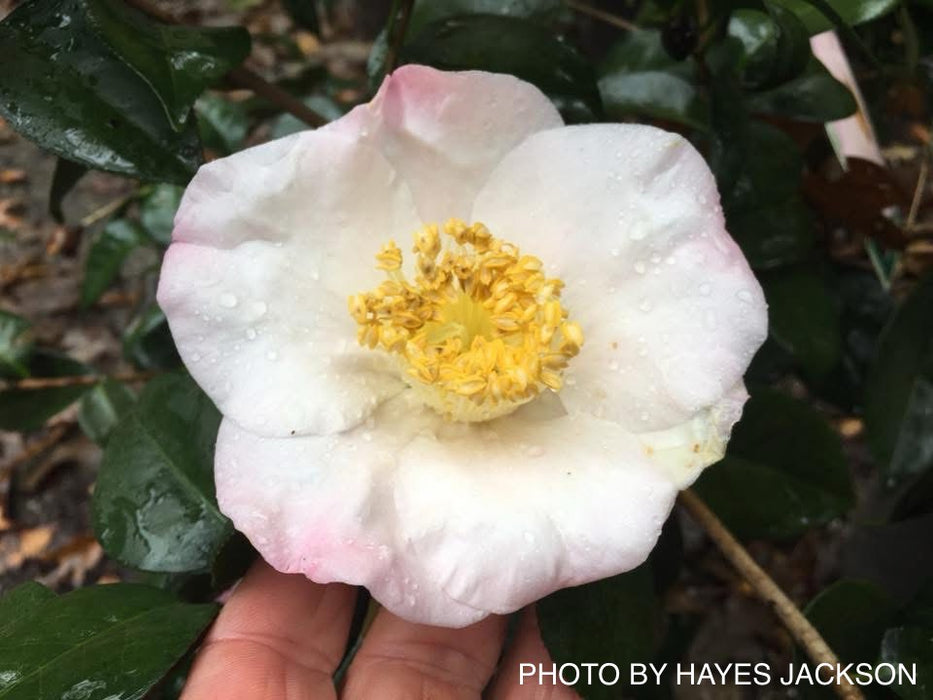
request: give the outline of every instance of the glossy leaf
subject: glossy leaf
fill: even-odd
[[[473,14],[496,15],[533,20],[541,24],[547,24],[556,17],[562,8],[562,2],[558,0],[416,0],[409,25],[409,36],[413,37],[428,24],[447,18]]]
[[[844,514],[852,506],[853,496],[851,482],[839,438],[822,417],[805,404],[773,391],[761,390],[746,404],[741,421],[734,428],[727,457],[705,471],[694,488],[734,533],[745,538],[760,537],[782,539],[795,536]]]
[[[771,115],[800,121],[821,123],[842,119],[851,115],[858,109],[854,97],[847,87],[833,77],[821,62],[812,57],[803,74],[770,90],[750,94],[746,104],[752,112]]]
[[[86,259],[80,298],[81,307],[87,308],[99,299],[118,275],[123,262],[129,253],[138,246],[147,242],[148,238],[140,225],[132,220],[118,219],[108,223],[94,239]]]
[[[142,570],[170,572],[208,570],[233,531],[231,523],[217,509],[213,479],[213,447],[221,415],[187,375],[163,375],[150,382],[141,395],[137,407],[114,430],[106,446],[93,499],[94,532],[109,555],[128,565]]]
[[[847,25],[852,26],[876,19],[898,7],[899,0],[825,0],[829,5]],[[832,29],[834,24],[814,3],[807,0],[772,0],[791,11],[800,19],[811,35]]]
[[[0,597],[0,639],[6,636],[7,630],[34,614],[47,602],[56,597],[52,591],[38,583],[29,581],[14,588]]]
[[[123,417],[132,409],[136,399],[135,394],[123,383],[108,379],[100,383],[82,397],[77,416],[79,425],[85,434],[96,443],[101,445],[105,444],[110,434]]]
[[[69,406],[90,389],[90,385],[73,385],[56,387],[29,389],[14,388],[0,391],[0,430],[28,431],[40,428],[52,417]],[[30,377],[51,378],[88,374],[88,368],[82,364],[64,356],[46,351],[34,351],[30,357],[28,369]]]
[[[58,700],[65,699],[140,698],[162,678],[194,643],[216,614],[217,606],[213,604],[194,605],[180,602],[170,594],[151,587],[121,583],[80,589],[60,597],[50,593],[36,595],[35,584],[26,584],[31,606],[17,612],[18,617],[0,628],[0,700]],[[8,594],[17,602],[23,602],[23,587]]]
[[[176,349],[164,314],[157,305],[154,303],[144,308],[130,323],[123,337],[123,356],[138,367],[145,369],[172,369],[180,366],[181,361]]]
[[[762,204],[755,208],[731,208],[728,215],[727,227],[731,235],[739,245],[750,264],[757,269],[766,269],[778,267],[805,260],[810,256],[814,244],[813,219],[810,209],[798,195],[792,194],[782,201]]]
[[[31,0],[20,5],[0,23],[0,65],[16,67],[0,71],[0,113],[12,127],[54,154],[89,167],[152,180],[186,183],[199,163],[199,144],[193,120],[176,132],[150,87],[89,29],[80,0]]]
[[[195,106],[201,138],[206,147],[212,149],[221,155],[228,155],[241,149],[249,128],[249,121],[246,111],[241,104],[214,94],[205,94],[196,102]]]
[[[887,626],[891,623],[896,608],[882,589],[868,582],[849,579],[843,579],[825,589],[806,606],[804,612],[843,663],[877,662],[881,638]]]
[[[622,669],[624,679],[631,663],[645,663],[653,658],[660,641],[661,621],[660,604],[654,590],[651,566],[645,563],[635,570],[585,585],[558,591],[538,602],[537,611],[542,640],[558,667],[565,663],[579,664],[584,659],[610,659]],[[594,677],[594,684],[586,685],[586,673],[574,689],[588,699],[599,700],[619,697],[619,686],[601,685]]]
[[[897,695],[905,700],[927,700],[933,696],[933,627],[923,627],[908,625],[903,625],[886,630],[882,638],[881,645],[881,661],[891,664],[896,668],[900,664],[916,669],[916,683],[895,684],[891,687]]]
[[[868,440],[874,454],[883,469],[888,485],[895,486],[933,467],[933,326],[930,322],[930,311],[933,306],[933,275],[929,275],[919,283],[910,296],[901,306],[882,335],[877,359],[870,373],[866,391],[865,414]]]
[[[0,309],[0,377],[7,378],[22,378],[28,376],[27,358],[31,347],[31,340],[27,332],[31,324],[26,319]]]
[[[159,184],[152,187],[142,200],[140,206],[140,220],[144,229],[154,241],[167,246],[170,242],[174,219],[184,191],[182,187],[166,184]]]
[[[826,282],[822,276],[813,269],[802,267],[778,270],[761,274],[759,278],[762,284],[769,307],[769,333],[779,344],[793,356],[801,367],[814,375],[821,375],[832,369],[839,359],[841,351],[841,334],[838,312]]]
[[[401,53],[403,63],[419,63],[446,70],[480,70],[512,74],[535,85],[548,95],[581,101],[596,113],[602,110],[595,74],[588,62],[576,49],[556,38],[552,32],[530,21],[507,16],[487,15],[469,15],[432,22],[406,44]]]
[[[250,36],[243,27],[194,27],[167,25],[151,19],[119,0],[83,0],[87,13],[89,26],[105,40],[120,58],[138,74],[155,92],[176,130],[185,129],[193,103],[204,90],[244,60],[250,51]]]
[[[694,84],[693,64],[674,61],[663,47],[660,32],[649,30],[632,31],[613,46],[603,63],[600,73],[599,88],[607,116],[613,119],[640,116],[677,122],[698,128],[705,128],[708,123],[708,108]]]

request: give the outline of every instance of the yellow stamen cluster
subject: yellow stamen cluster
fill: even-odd
[[[563,281],[545,276],[539,258],[521,254],[517,246],[493,237],[483,224],[451,219],[444,224],[443,232],[455,244],[443,250],[439,226],[430,224],[414,234],[417,273],[411,282],[402,273],[402,252],[392,240],[376,254],[377,269],[384,270],[389,278],[372,291],[350,296],[349,311],[359,325],[358,342],[372,349],[379,348],[401,357],[409,383],[421,392],[424,401],[449,418],[465,421],[487,420],[510,412],[547,388],[556,391],[562,387],[561,373],[584,342],[580,325],[569,320],[559,300]]]

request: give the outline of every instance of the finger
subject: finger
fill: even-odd
[[[284,700],[318,700],[335,697],[331,676],[340,660],[346,643],[356,590],[342,584],[317,585],[300,575],[280,574],[260,560],[250,571],[233,593],[201,647],[182,696],[183,700]]]
[[[409,623],[383,609],[377,616],[357,655],[349,669],[342,697],[346,700],[375,700],[406,697],[457,699],[478,698],[493,672],[500,653],[505,633],[506,618],[491,616],[472,626],[462,629],[449,629]]]
[[[552,670],[552,660],[541,638],[534,607],[529,607],[523,612],[514,641],[508,650],[500,667],[499,673],[493,683],[489,695],[489,700],[541,700],[545,697],[549,700],[578,700],[579,696],[570,688],[561,684],[552,682],[540,683],[537,670],[542,667],[547,671]],[[521,675],[521,664],[532,664],[535,670],[533,676]]]

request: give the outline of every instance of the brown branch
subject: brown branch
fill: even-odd
[[[578,12],[592,17],[608,24],[627,31],[636,31],[640,28],[633,23],[623,18],[618,16],[575,0],[564,0],[564,3],[570,8]]]
[[[393,3],[392,11],[396,13],[396,5],[400,5],[397,10],[398,14],[392,16],[391,35],[389,38],[389,45],[385,61],[385,73],[390,73],[397,67],[398,55],[405,37],[410,19],[414,0],[401,0],[401,3]]]
[[[83,386],[92,385],[107,379],[122,382],[138,382],[145,381],[157,375],[157,371],[145,371],[139,372],[129,371],[106,375],[78,375],[61,377],[39,378],[28,378],[7,383],[4,389],[32,390],[73,386]]]
[[[916,221],[920,206],[925,192],[928,174],[928,156],[924,148],[924,156],[921,162],[920,169],[914,193],[905,225],[905,229],[909,232],[913,230],[916,225]]]
[[[243,66],[238,66],[230,71],[227,76],[232,83],[241,88],[250,90],[260,97],[274,104],[309,125],[316,127],[328,123],[327,119],[308,107],[302,102],[284,90],[264,79],[257,73]],[[145,0],[124,0],[124,2],[145,14],[166,24],[182,24],[179,20],[172,15],[152,6]]]
[[[61,440],[67,433],[72,426],[69,424],[59,424],[51,428],[47,434],[40,439],[33,442],[27,445],[22,452],[1,465],[0,466],[0,481],[4,480],[10,474],[21,465],[27,462],[53,446]]]
[[[784,624],[794,638],[805,650],[812,661],[818,664],[827,663],[836,668],[840,661],[819,633],[769,575],[755,562],[747,551],[700,498],[689,489],[680,493],[680,503],[703,529],[763,601],[767,603]],[[838,696],[844,700],[865,700],[860,690],[846,681],[843,676],[842,682],[834,686]]]

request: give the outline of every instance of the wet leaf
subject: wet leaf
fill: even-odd
[[[151,180],[187,183],[199,163],[199,146],[194,120],[189,120],[181,131],[174,130],[152,89],[105,44],[89,28],[80,0],[32,0],[20,5],[0,23],[0,65],[16,67],[0,72],[0,113],[12,127],[54,154],[86,166]]]
[[[120,58],[150,86],[158,97],[170,121],[178,132],[186,128],[192,105],[204,90],[244,60],[250,51],[250,36],[243,27],[194,27],[167,25],[153,20],[118,0],[84,0],[89,26],[103,38]]]
[[[759,279],[762,284],[769,307],[769,333],[781,346],[791,354],[802,368],[813,375],[822,375],[831,370],[839,360],[841,349],[841,333],[838,312],[826,281],[817,271],[808,267],[796,267],[760,273]]]
[[[30,327],[30,322],[23,318],[14,314],[0,310],[0,377],[7,378],[22,378],[28,376],[27,358],[31,348],[31,341],[27,332]]]
[[[16,618],[0,626],[0,699],[58,700],[64,698],[142,697],[183,655],[194,643],[216,614],[218,607],[213,604],[194,605],[180,602],[171,595],[157,589],[133,584],[116,584],[84,588],[60,597],[51,593],[39,594],[35,584],[26,584],[0,599],[0,605],[28,604],[16,611]]]
[[[733,431],[726,458],[705,471],[694,488],[732,531],[740,537],[785,539],[799,535],[844,514],[851,507],[853,500],[851,481],[839,438],[822,417],[805,404],[770,390],[759,390],[744,407],[743,417]]]
[[[81,289],[80,302],[83,309],[91,306],[107,289],[118,275],[123,262],[129,253],[138,246],[146,243],[149,239],[140,224],[126,219],[118,219],[108,223],[94,239],[85,262],[84,276]]]
[[[873,20],[891,11],[898,6],[898,0],[825,0],[846,24],[852,26]],[[812,2],[808,0],[772,0],[791,11],[802,21],[811,35],[835,28],[833,22]]]
[[[136,366],[145,369],[171,369],[179,367],[181,363],[164,314],[158,306],[154,303],[144,308],[130,323],[123,337],[123,355]]]
[[[221,155],[228,155],[242,148],[249,128],[249,120],[245,109],[238,103],[213,94],[205,94],[196,102],[195,106],[201,138],[206,147],[212,149]]]
[[[110,434],[123,417],[130,411],[135,403],[136,396],[126,385],[120,382],[108,379],[100,383],[82,397],[78,412],[78,421],[79,425],[86,435],[96,443],[101,445],[105,444]]]
[[[892,664],[896,669],[901,663],[909,668],[916,668],[916,683],[895,684],[892,688],[897,695],[905,700],[928,700],[933,694],[933,627],[923,627],[906,624],[886,630],[882,638],[881,645],[881,662]]]
[[[801,121],[821,123],[842,119],[856,113],[857,107],[854,97],[847,87],[833,77],[821,62],[811,57],[806,69],[802,74],[770,90],[750,94],[747,103],[748,109],[754,113],[765,114]]]
[[[631,663],[645,663],[653,659],[661,639],[661,607],[654,590],[652,571],[648,563],[632,571],[588,584],[558,591],[538,602],[537,611],[542,640],[558,667],[565,663],[578,664],[584,659],[610,658],[622,671],[623,684]],[[594,675],[594,684],[587,685],[585,671],[574,689],[588,699],[599,700],[619,697],[619,686],[601,685]]]
[[[876,662],[881,638],[887,626],[891,623],[895,610],[895,605],[882,589],[868,582],[849,579],[843,579],[823,590],[804,609],[805,614],[844,663]]]
[[[140,220],[144,229],[154,241],[167,246],[171,241],[174,218],[184,192],[184,188],[168,184],[159,184],[153,186],[140,203]]]
[[[406,44],[401,53],[402,62],[423,64],[446,70],[479,70],[512,74],[535,85],[549,96],[579,101],[597,114],[602,109],[594,71],[587,60],[572,46],[556,38],[552,32],[531,21],[507,16],[485,15],[468,15],[435,21],[426,26]]]
[[[888,485],[894,487],[929,470],[933,465],[933,326],[930,322],[930,310],[933,306],[933,275],[927,275],[898,310],[882,335],[877,359],[871,371],[866,389],[865,416],[869,444],[882,469]]]
[[[708,108],[694,85],[694,68],[692,63],[678,62],[672,59],[662,45],[660,33],[652,30],[642,30],[629,33],[613,46],[603,63],[600,72],[599,88],[607,115],[618,120],[633,116],[641,116],[672,121],[698,128],[706,128],[708,124]]]
[[[179,374],[161,376],[151,381],[141,394],[136,410],[127,415],[111,434],[105,450],[93,499],[94,528],[99,540],[109,555],[132,567],[149,571],[173,572],[208,570],[233,532],[231,522],[220,513],[216,504],[213,479],[213,448],[221,415],[189,377]]]

